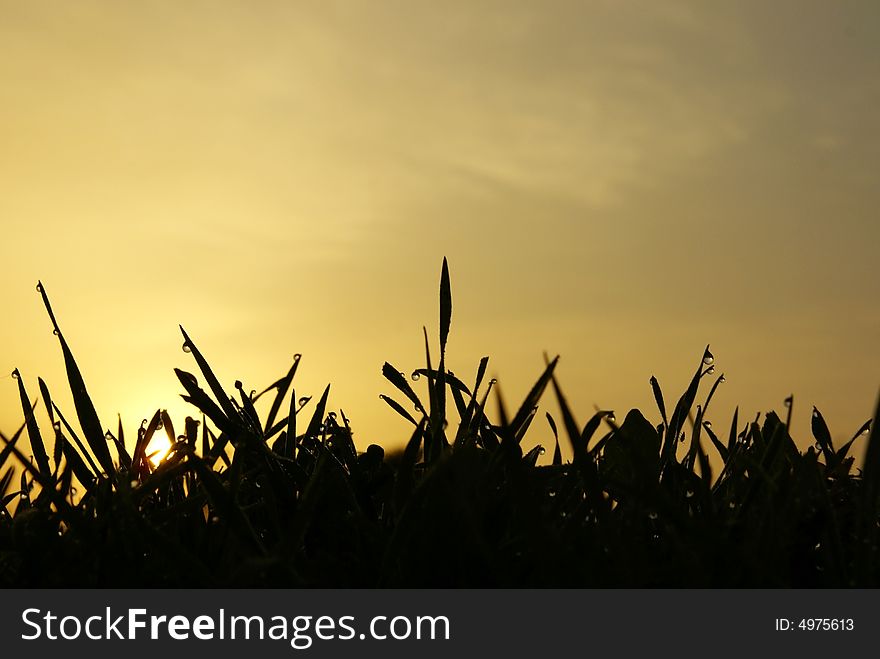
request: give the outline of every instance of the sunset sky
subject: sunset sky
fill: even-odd
[[[351,417],[359,449],[374,441],[394,446],[408,438],[408,428],[377,396],[392,391],[379,372],[386,359],[408,373],[424,364],[421,326],[437,340],[437,290],[442,256],[450,260],[454,306],[448,366],[469,383],[483,354],[513,406],[543,370],[543,351],[562,355],[557,375],[582,423],[598,406],[623,412],[637,406],[658,422],[648,379],[656,374],[671,408],[709,343],[728,382],[717,392],[710,418],[726,429],[735,404],[746,419],[795,397],[794,436],[806,446],[811,405],[821,408],[836,436],[847,438],[874,412],[880,373],[880,2],[861,2],[530,2],[66,1],[0,1],[0,300],[0,429],[10,435],[23,420],[12,370],[18,366],[33,398],[41,375],[68,416],[73,418],[61,353],[34,285],[42,279],[105,425],[114,428],[120,411],[129,433],[161,406],[182,422],[188,412],[172,368],[197,369],[182,349],[182,323],[232,393],[235,378],[259,390],[287,371],[294,353],[303,353],[296,395],[317,395],[331,382],[331,405]],[[529,433],[531,443],[551,438],[543,421]]]

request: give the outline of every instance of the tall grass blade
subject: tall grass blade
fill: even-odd
[[[299,354],[294,355],[294,362],[286,375],[273,386],[277,386],[277,392],[273,401],[264,426],[264,432],[268,432],[269,429],[272,428],[285,396],[293,381],[301,358]]]
[[[522,430],[526,423],[530,421],[533,416],[546,387],[553,375],[556,366],[559,360],[559,356],[557,356],[546,366],[545,370],[536,382],[531,389],[511,422],[511,430],[513,434],[521,438],[522,434]]]
[[[66,370],[75,408],[80,425],[90,449],[106,474],[112,476],[115,472],[115,467],[96,411],[88,392],[79,368],[67,343],[59,327],[43,285],[39,282],[38,287],[45,307],[53,325],[53,330],[59,340],[63,354]]]
[[[388,362],[384,362],[382,369],[383,376],[399,390],[418,408],[423,408],[421,401],[415,393],[403,374]]]
[[[184,338],[185,344],[189,349],[195,360],[215,398],[226,416],[230,419],[237,419],[239,416],[237,411],[233,405],[204,357],[190,338],[182,326],[179,326]]]
[[[326,408],[330,387],[328,383],[318,403],[311,419],[308,425],[306,432],[306,437],[316,438],[320,435],[322,423],[325,415]]]
[[[446,257],[443,257],[440,286],[440,334],[441,362],[445,353],[448,336],[450,328],[452,312],[452,303],[450,279],[448,265]]]
[[[667,417],[666,410],[661,388],[660,389],[659,383],[656,377],[652,375],[650,381],[655,400],[659,410],[665,427],[669,425]]]
[[[49,463],[49,459],[41,433],[35,416],[36,406],[31,404],[25,388],[23,378],[17,368],[13,372],[13,376],[17,381],[20,399],[28,434],[35,460],[40,471],[45,479],[51,479],[52,470]]]

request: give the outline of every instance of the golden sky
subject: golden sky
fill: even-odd
[[[331,381],[331,404],[352,418],[358,445],[402,443],[410,431],[377,397],[392,390],[379,373],[386,359],[407,372],[423,365],[422,324],[437,337],[437,289],[441,258],[449,257],[455,303],[448,366],[468,382],[484,354],[512,405],[542,372],[544,350],[563,355],[557,373],[582,423],[597,406],[622,412],[636,405],[658,421],[647,379],[656,374],[672,407],[709,342],[727,381],[713,401],[715,425],[726,428],[735,404],[747,419],[795,395],[794,434],[806,443],[811,405],[820,407],[837,437],[850,436],[872,413],[880,382],[880,217],[880,5],[876,2],[522,2],[397,2],[0,0],[0,292],[4,314],[0,339],[0,429],[11,434],[22,420],[12,368],[20,368],[32,397],[40,374],[72,418],[60,351],[34,285],[42,278],[105,425],[114,428],[119,411],[130,433],[159,406],[181,420],[187,412],[172,367],[196,370],[176,326],[182,323],[229,388],[236,378],[259,390],[287,371],[294,353],[303,353],[296,394],[316,395]],[[550,438],[543,422],[530,431],[531,443]]]

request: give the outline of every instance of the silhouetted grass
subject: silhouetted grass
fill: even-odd
[[[485,409],[496,381],[484,382],[488,358],[479,363],[472,386],[448,370],[445,352],[453,312],[449,271],[444,258],[440,286],[439,359],[435,362],[425,330],[426,363],[409,376],[388,362],[381,368],[394,394],[381,396],[412,433],[402,452],[390,456],[377,444],[357,452],[347,416],[327,409],[329,385],[314,406],[293,388],[300,355],[286,374],[260,393],[247,393],[238,381],[234,397],[226,393],[192,338],[181,327],[185,351],[193,356],[199,375],[176,369],[186,399],[198,412],[178,436],[167,413],[159,410],[128,443],[121,427],[105,433],[42,285],[38,286],[62,350],[82,439],[51,399],[47,385],[39,380],[41,395],[55,438],[50,457],[22,376],[16,371],[25,422],[0,448],[0,584],[8,586],[447,586],[552,586],[575,587],[663,586],[876,587],[878,583],[878,513],[880,453],[876,417],[843,446],[835,447],[822,415],[814,409],[811,426],[816,444],[801,452],[788,434],[788,424],[772,412],[740,426],[736,412],[728,432],[719,436],[703,416],[723,375],[714,380],[714,356],[705,348],[690,384],[669,415],[657,379],[650,379],[661,421],[656,426],[634,409],[619,423],[611,411],[598,411],[581,427],[554,377],[558,358],[551,359],[522,403],[511,413],[498,395],[495,422]],[[561,423],[545,415],[555,440],[551,465],[538,465],[543,446],[523,454],[522,444],[548,386],[561,408]],[[173,447],[157,467],[145,452],[155,432],[166,432]],[[851,452],[857,437],[868,434],[864,468],[856,469]],[[269,412],[262,420],[254,404],[264,396],[272,397]],[[574,457],[564,464],[559,440],[560,430]],[[722,469],[714,474],[708,451],[717,452]],[[425,398],[410,383],[424,379]]]

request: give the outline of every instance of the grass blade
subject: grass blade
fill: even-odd
[[[54,316],[47,294],[43,286],[39,282],[38,287],[45,307],[53,325],[53,331],[59,339],[65,363],[66,370],[75,408],[80,425],[90,449],[106,474],[111,475],[115,474],[115,467],[96,411],[88,392],[79,368]]]

